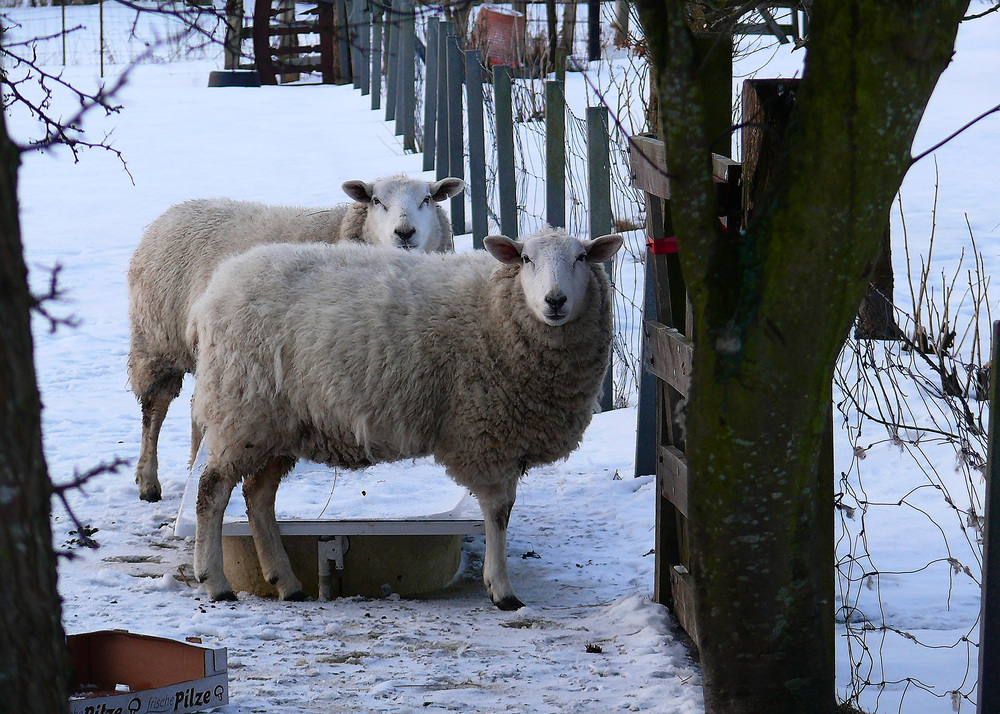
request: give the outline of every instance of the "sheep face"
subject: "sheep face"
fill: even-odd
[[[345,182],[341,187],[354,201],[367,204],[367,214],[365,220],[365,234],[372,237],[371,242],[381,245],[426,252],[437,250],[441,240],[438,204],[464,190],[465,182],[456,178],[446,178],[432,183],[400,175],[378,179],[373,183],[356,180]]]
[[[529,310],[541,321],[551,326],[561,326],[575,319],[585,305],[586,296],[592,273],[590,263],[601,263],[611,258],[621,246],[623,241],[622,236],[611,234],[592,240],[579,240],[558,229],[551,229],[530,237],[521,242],[512,240],[504,236],[488,236],[484,241],[485,248],[504,264],[520,264],[519,278]]]

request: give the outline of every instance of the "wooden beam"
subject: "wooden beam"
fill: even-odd
[[[646,134],[642,134],[630,138],[630,162],[633,186],[640,190],[662,198],[671,199],[671,192],[665,145],[663,141]],[[739,162],[728,157],[712,153],[713,177],[716,181],[725,182],[731,180],[733,168],[741,166]]]
[[[670,572],[671,586],[673,602],[673,612],[679,623],[698,647],[699,637],[695,612],[695,597],[692,577],[683,565],[675,565]]]
[[[688,395],[690,386],[693,344],[677,330],[654,321],[646,320],[643,324],[645,349],[643,356],[643,367],[683,395]]]
[[[673,504],[678,511],[686,518],[688,514],[688,471],[685,454],[675,447],[670,445],[658,444],[657,449],[657,474],[659,478],[661,495]]]
[[[665,143],[661,140],[656,139],[650,135],[643,134],[631,137],[629,148],[633,186],[640,190],[662,198],[670,199],[670,184],[666,167],[666,154]]]

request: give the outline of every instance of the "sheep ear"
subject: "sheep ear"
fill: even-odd
[[[373,192],[373,185],[361,180],[350,180],[342,183],[342,189],[349,197],[358,202],[363,203],[368,203],[371,201]]]
[[[484,248],[494,257],[502,263],[509,264],[521,263],[521,255],[523,248],[523,244],[502,235],[489,235],[484,238]]]
[[[616,234],[610,234],[602,236],[591,241],[584,241],[584,245],[587,251],[587,258],[588,262],[603,262],[611,258],[621,247],[623,243],[623,236]]]
[[[447,199],[455,196],[461,193],[466,187],[465,182],[458,178],[452,177],[448,177],[429,184],[429,189],[433,200],[439,203]]]

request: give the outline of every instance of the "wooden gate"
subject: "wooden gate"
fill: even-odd
[[[350,57],[345,58],[342,46],[349,42],[348,26],[344,1],[319,0],[312,9],[304,11],[303,15],[313,15],[315,19],[297,19],[287,16],[288,12],[282,4],[271,0],[255,0],[252,32],[255,62],[262,84],[277,84],[279,75],[306,72],[320,72],[324,83],[342,84],[351,81]],[[319,39],[311,44],[297,41],[300,36]],[[271,41],[276,37],[280,40],[277,47],[272,46]]]
[[[648,300],[643,323],[643,371],[640,391],[655,390],[654,415],[644,415],[653,423],[643,424],[644,413],[641,409],[637,441],[649,443],[656,476],[656,526],[654,599],[670,608],[683,628],[697,645],[698,631],[694,608],[694,591],[689,571],[690,555],[687,532],[688,504],[688,479],[682,409],[689,391],[693,348],[692,334],[693,320],[677,253],[678,245],[673,233],[670,211],[671,194],[664,143],[650,136],[637,136],[632,139],[630,160],[634,186],[644,192],[647,212],[647,240],[646,275]],[[740,164],[726,157],[713,154],[713,173],[716,184],[720,218],[729,225],[738,225],[740,201]],[[637,468],[641,458],[637,452]]]

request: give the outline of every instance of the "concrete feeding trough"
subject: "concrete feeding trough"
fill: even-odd
[[[358,471],[335,470],[313,462],[301,462],[283,481],[277,493],[275,509],[283,543],[294,571],[307,595],[323,600],[352,595],[379,597],[394,593],[407,597],[439,590],[450,583],[460,568],[463,536],[485,532],[477,501],[428,458],[385,464]],[[235,488],[226,512],[222,529],[225,572],[234,591],[273,597],[278,594],[261,572],[240,487]],[[197,488],[205,457],[201,453],[190,472],[175,527],[176,536],[195,536]]]

